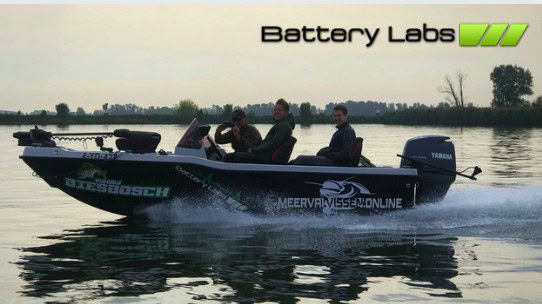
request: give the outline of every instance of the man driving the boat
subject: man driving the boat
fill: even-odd
[[[260,144],[250,148],[248,152],[233,153],[229,159],[225,159],[225,161],[233,162],[252,163],[258,163],[273,164],[273,152],[282,144],[291,138],[293,130],[295,127],[295,123],[293,115],[289,113],[289,105],[285,100],[281,98],[275,104],[272,115],[275,124],[269,131],[264,139]]]
[[[356,143],[356,134],[354,130],[347,121],[348,117],[348,111],[345,105],[340,104],[334,107],[333,116],[337,130],[333,135],[328,147],[321,148],[316,156],[305,155],[301,155],[296,158],[288,164],[295,165],[320,166],[348,166],[351,161],[351,152]]]
[[[232,112],[232,116],[231,129],[222,135],[222,133],[229,125],[227,121],[217,127],[214,137],[217,144],[224,144],[230,143],[235,152],[247,152],[250,148],[254,147],[262,142],[262,138],[258,130],[252,125],[248,124],[245,112],[239,109]],[[231,152],[225,156],[227,160],[232,157]]]

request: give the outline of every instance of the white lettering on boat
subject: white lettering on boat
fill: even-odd
[[[432,158],[443,159],[449,160],[453,160],[452,155],[449,153],[443,153],[431,152]]]
[[[65,178],[64,186],[88,192],[104,193],[116,195],[136,197],[155,198],[168,198],[170,194],[170,187],[162,186],[151,186],[129,185],[122,184],[121,181],[113,180],[96,179],[93,181],[89,181],[70,178]]]
[[[323,209],[328,208],[332,210],[338,210],[371,209],[402,209],[402,198],[330,198],[332,199],[324,198],[298,198],[289,197],[285,198],[278,198],[274,209]]]

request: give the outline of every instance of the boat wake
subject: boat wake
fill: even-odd
[[[542,236],[539,232],[542,228],[542,186],[530,186],[519,188],[497,188],[493,187],[457,188],[451,190],[443,201],[437,204],[421,205],[411,209],[373,216],[344,215],[338,216],[287,215],[281,216],[259,216],[238,212],[232,212],[220,207],[188,208],[183,203],[197,198],[176,199],[172,204],[152,207],[145,211],[152,222],[167,222],[177,224],[186,224],[211,223],[227,227],[260,226],[267,225],[269,229],[283,231],[332,228],[355,232],[424,233],[441,233],[465,236],[490,237],[499,237],[542,242]]]

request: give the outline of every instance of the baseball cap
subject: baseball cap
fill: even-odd
[[[239,109],[232,112],[232,121],[237,121],[242,119],[246,117],[246,115],[244,111]]]

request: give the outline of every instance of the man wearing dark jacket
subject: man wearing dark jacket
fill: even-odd
[[[331,166],[349,166],[351,161],[351,152],[356,143],[356,133],[347,121],[347,109],[344,105],[340,104],[334,108],[333,114],[337,130],[333,135],[328,147],[324,147],[318,152],[316,156],[300,155],[294,160],[289,163],[295,165]]]
[[[271,164],[273,151],[292,136],[293,129],[295,128],[295,123],[293,115],[289,114],[289,105],[285,100],[281,98],[275,104],[273,111],[273,119],[275,124],[267,134],[262,143],[252,148],[247,152],[235,153],[235,159],[231,162],[241,162],[250,163],[254,162]]]
[[[226,127],[223,123],[217,127],[214,138],[217,144],[224,144],[230,143],[235,152],[247,152],[251,148],[261,143],[262,139],[260,134],[254,126],[247,123],[245,112],[241,110],[235,110],[232,114],[232,120],[233,124],[232,129],[223,134],[222,133]]]

